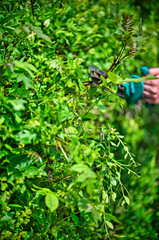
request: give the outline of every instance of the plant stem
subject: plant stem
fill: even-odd
[[[33,18],[34,21],[34,11],[33,4],[34,4],[33,0],[31,0],[31,6]]]
[[[91,111],[95,104],[94,102],[89,108],[87,112],[86,112],[82,118],[83,120],[85,116]]]
[[[113,64],[111,66],[108,71],[112,71],[120,62],[120,57],[122,56],[124,49],[125,51],[125,47],[123,44],[122,46],[119,53],[118,53],[117,57],[115,57]]]

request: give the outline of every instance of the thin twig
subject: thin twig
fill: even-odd
[[[31,6],[33,18],[34,21],[34,11],[33,4],[34,4],[33,0],[31,0]]]

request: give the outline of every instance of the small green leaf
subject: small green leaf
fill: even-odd
[[[100,110],[104,112],[106,109],[105,105],[102,105],[104,104],[100,101],[95,101],[95,102]]]
[[[67,105],[62,105],[62,103],[59,107],[58,114],[58,118],[59,122],[61,122],[71,119],[75,117],[76,116],[72,113]]]
[[[47,35],[43,33],[40,27],[32,26],[30,26],[30,29],[34,32],[41,38],[46,41],[50,43],[52,43],[51,38]]]
[[[45,214],[42,209],[39,209],[36,213],[36,218],[39,224],[40,223],[42,225],[44,225],[46,221]]]
[[[92,208],[92,213],[93,219],[96,224],[98,224],[99,216],[99,215],[98,211],[94,208]]]
[[[31,166],[25,170],[24,175],[28,177],[28,178],[32,178],[39,173],[37,168],[35,166]]]
[[[45,201],[46,205],[50,210],[52,212],[57,209],[59,205],[59,201],[55,193],[51,192],[47,193],[45,197]]]
[[[117,185],[117,183],[114,177],[111,176],[110,179],[111,184],[115,186]]]
[[[10,14],[10,15],[3,18],[1,16],[0,24],[3,25],[4,25],[10,21],[14,19],[18,16],[18,13],[12,13],[14,14]],[[22,11],[21,10],[21,12],[22,12]],[[24,13],[24,12],[23,11],[23,13]],[[2,16],[3,16],[3,15],[2,14]]]
[[[109,201],[108,195],[105,191],[102,191],[102,197],[105,202],[106,200],[107,205]]]
[[[22,62],[15,60],[14,63],[15,67],[18,68],[25,70],[31,77],[32,78],[34,78],[34,76],[32,72],[33,70],[33,72],[37,72],[37,69],[31,64],[26,62]]]
[[[116,221],[114,222],[120,223],[116,217],[111,214],[107,213],[106,212],[106,217],[111,220]]]
[[[1,221],[9,221],[13,218],[14,212],[10,212],[8,213],[2,217]]]
[[[23,82],[26,88],[34,88],[34,86],[32,80],[28,77],[23,74],[18,74],[17,79],[16,77],[17,82]]]
[[[86,88],[85,87],[81,80],[79,79],[78,78],[78,82],[80,90],[82,91]]]
[[[79,219],[76,215],[72,214],[70,214],[70,216],[75,224],[79,225]]]
[[[112,72],[108,72],[108,76],[112,83],[116,83],[117,79],[117,78],[116,74]]]
[[[15,137],[16,141],[17,141],[21,144],[26,144],[31,143],[32,139],[33,139],[37,136],[35,135],[37,134],[29,132],[29,130],[24,130],[19,132],[18,132]]]
[[[74,165],[70,168],[74,171],[78,172],[82,172],[86,170],[87,166],[83,164],[76,164]]]
[[[83,173],[78,176],[76,181],[79,182],[85,182],[86,178],[87,180],[87,175],[84,173]]]
[[[98,117],[96,115],[90,112],[86,114],[84,113],[79,116],[85,121],[88,120],[94,120]]]
[[[112,199],[115,203],[116,196],[117,196],[115,192],[113,192],[112,195]]]
[[[17,204],[9,204],[7,205],[11,208],[22,208],[23,210],[23,207],[21,205]]]
[[[130,203],[130,201],[128,197],[126,196],[124,196],[124,198],[127,204],[129,205]]]
[[[114,143],[115,142],[110,141],[111,145],[116,147],[118,145]]]
[[[12,100],[9,100],[9,101],[12,105],[14,109],[14,110],[18,111],[23,110],[25,110],[25,108],[24,104],[28,102],[27,101],[22,99],[16,99]]]
[[[114,229],[114,227],[112,223],[108,221],[106,221],[106,225],[107,224],[109,228]]]

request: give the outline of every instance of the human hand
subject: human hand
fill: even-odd
[[[149,71],[150,74],[156,76],[157,79],[149,81],[144,81],[144,87],[143,96],[145,101],[150,104],[159,104],[159,68],[150,68]]]

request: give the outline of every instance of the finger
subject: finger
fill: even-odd
[[[153,100],[148,98],[144,98],[144,100],[146,103],[153,104],[157,104],[153,102],[155,101]]]
[[[159,79],[155,79],[153,80],[143,81],[144,83],[144,85],[157,86],[159,85]]]
[[[144,86],[147,85],[148,85],[152,86],[153,84],[153,82],[151,82],[155,80],[147,80],[149,81],[142,81],[144,82]]]
[[[144,91],[148,91],[151,92],[152,90],[151,89],[153,88],[151,87],[153,86],[144,84]]]
[[[158,95],[157,94],[153,94],[148,91],[144,91],[143,94],[144,99],[145,98],[149,98],[153,100],[157,99],[158,97]]]
[[[158,87],[154,86],[146,85],[144,85],[144,91],[150,92],[150,93],[154,94],[158,94]]]
[[[159,73],[159,68],[150,68],[149,71],[150,74],[153,75],[158,75]]]
[[[155,104],[153,105],[159,104],[159,100],[154,100],[150,98],[144,98],[144,101],[150,104]]]

